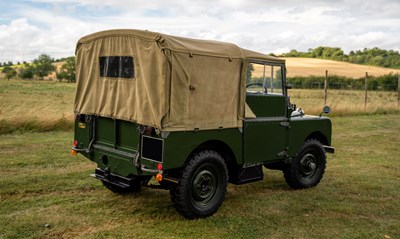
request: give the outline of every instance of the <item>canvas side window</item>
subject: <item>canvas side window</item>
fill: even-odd
[[[100,73],[100,77],[124,78],[133,79],[134,77],[134,62],[133,64],[134,58],[131,56],[102,56],[104,57],[99,57]]]

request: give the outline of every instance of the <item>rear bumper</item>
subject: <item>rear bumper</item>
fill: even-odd
[[[335,148],[330,146],[324,146],[326,145],[323,146],[326,152],[329,153],[334,154],[335,150]]]
[[[109,170],[103,170],[99,168],[96,168],[95,173],[90,175],[95,178],[113,185],[117,186],[121,188],[129,188],[132,183],[133,179],[124,177],[113,173],[109,172]]]

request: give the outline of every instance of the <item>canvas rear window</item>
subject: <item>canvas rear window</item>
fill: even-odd
[[[102,56],[104,57],[99,57],[100,73],[100,77],[104,77],[121,78],[133,79],[134,77],[134,62],[133,64],[134,58],[131,56]]]

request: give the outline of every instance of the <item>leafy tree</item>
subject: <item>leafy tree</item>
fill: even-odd
[[[283,54],[283,56],[290,57],[303,57],[318,58],[349,62],[359,64],[373,65],[386,67],[393,68],[400,68],[400,52],[391,50],[386,50],[375,47],[370,49],[366,48],[362,50],[350,51],[349,55],[344,54],[343,50],[341,48],[333,47],[325,47],[321,46],[314,49],[310,48],[307,52],[299,52],[295,50],[292,50],[288,53]]]
[[[26,66],[21,68],[20,67],[19,77],[21,77],[23,79],[32,79],[35,73],[35,70],[33,66]]]
[[[17,74],[16,70],[14,69],[11,70],[6,73],[6,76],[7,80],[11,80],[10,79],[15,77]]]
[[[4,73],[8,74],[7,73],[9,72],[14,70],[15,69],[9,66],[5,66],[2,70],[1,72]]]
[[[46,76],[51,72],[55,70],[55,66],[52,64],[53,60],[50,56],[45,54],[41,54],[38,58],[33,61],[35,68],[35,75],[41,78],[42,79]]]
[[[65,62],[61,67],[59,71],[58,71],[56,75],[57,77],[60,81],[64,79],[71,83],[71,82],[75,82],[75,57],[68,57]]]
[[[254,71],[254,67],[252,63],[251,63],[248,65],[247,72],[246,84],[249,84],[252,77],[252,72]]]

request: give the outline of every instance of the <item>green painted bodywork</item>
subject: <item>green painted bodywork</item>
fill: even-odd
[[[327,146],[331,146],[331,142],[332,126],[330,119],[328,117],[308,116],[304,116],[302,117],[296,117],[290,118],[289,123],[290,127],[288,130],[288,152],[289,156],[294,157],[308,137],[312,136],[313,137],[319,139],[321,143]],[[323,139],[319,138],[323,136]]]
[[[257,117],[285,117],[286,115],[286,97],[282,95],[266,94],[258,94],[248,93],[246,97],[246,102],[253,112]]]
[[[242,133],[236,128],[230,128],[232,129],[208,130],[202,131],[180,132],[171,132],[169,136],[164,140],[164,168],[178,168],[182,166],[185,162],[189,155],[199,146],[208,142],[222,142],[228,146],[232,151],[235,156],[237,164],[243,164],[242,151]]]

